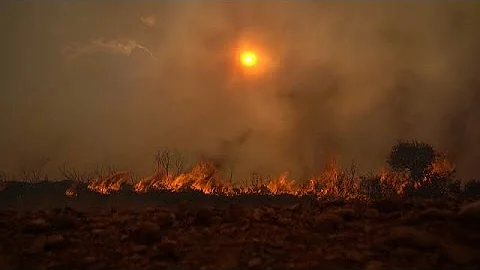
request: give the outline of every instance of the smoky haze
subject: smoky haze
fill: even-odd
[[[295,176],[305,176],[320,171],[327,160],[335,156],[341,164],[349,164],[353,159],[362,171],[380,169],[391,146],[399,138],[424,140],[449,153],[454,160],[461,177],[477,177],[476,163],[479,158],[480,116],[480,81],[477,74],[480,69],[480,2],[361,3],[345,2],[184,2],[53,2],[0,3],[0,25],[2,32],[1,53],[0,134],[0,170],[14,173],[36,165],[44,157],[51,158],[46,170],[56,174],[56,166],[64,162],[83,170],[90,170],[99,165],[113,165],[142,174],[151,171],[156,150],[166,147],[179,150],[191,161],[200,156],[220,157],[240,178],[253,171],[277,173],[289,169]],[[270,63],[263,73],[250,76],[241,72],[236,64],[236,45],[249,42]]]

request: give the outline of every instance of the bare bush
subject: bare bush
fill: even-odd
[[[184,157],[180,152],[171,150],[167,148],[162,149],[164,150],[159,151],[155,154],[155,158],[156,168],[157,172],[164,170],[167,176],[171,174],[171,167],[175,165],[175,171],[174,176],[181,174],[184,170],[185,165],[185,161]]]
[[[176,171],[175,174],[176,176],[180,174],[184,171],[185,161],[185,160],[182,154],[178,152],[174,152],[173,154],[173,158]]]
[[[104,165],[100,165],[102,166],[97,166],[93,172],[91,174],[91,179],[89,181],[96,178],[102,178],[108,175],[108,171]]]
[[[264,175],[260,173],[256,172],[252,172],[250,176],[250,182],[247,189],[245,190],[249,193],[256,193],[263,194],[268,193],[268,191],[267,184],[272,181],[272,179],[270,175]]]
[[[77,170],[73,167],[69,167],[65,162],[63,165],[58,167],[58,169],[61,175],[64,179],[69,180],[76,182],[82,183],[86,183],[90,180],[92,175],[89,173],[85,171],[81,172]]]
[[[157,167],[155,173],[138,181],[138,177],[127,171],[120,171],[114,166],[99,166],[93,173],[81,172],[64,164],[58,168],[63,177],[76,183],[70,194],[74,197],[77,183],[88,182],[87,187],[91,190],[106,194],[122,189],[126,186],[137,192],[145,192],[151,190],[160,190],[179,191],[192,190],[203,193],[228,195],[235,194],[285,194],[298,195],[307,194],[319,197],[352,199],[359,198],[365,198],[374,199],[393,196],[406,197],[418,196],[423,197],[433,197],[458,195],[462,192],[460,182],[455,177],[455,167],[449,160],[446,155],[438,153],[429,144],[413,141],[401,141],[393,147],[387,161],[389,167],[377,174],[372,173],[366,176],[359,176],[355,162],[346,168],[339,167],[335,159],[328,163],[322,173],[313,177],[306,183],[300,184],[289,178],[287,173],[283,173],[277,178],[257,172],[253,172],[250,177],[242,181],[239,188],[234,188],[233,177],[233,166],[228,168],[225,157],[219,156],[207,158],[203,157],[189,172],[184,172],[185,160],[181,154],[166,148],[156,153],[155,160]],[[37,182],[48,179],[42,172],[49,159],[42,159],[34,169],[28,170],[22,170],[22,179],[31,182]],[[474,196],[479,194],[480,186],[479,181],[474,181],[466,184],[463,191],[465,195]],[[6,174],[0,174],[0,183],[5,182]]]
[[[22,168],[21,168],[20,172],[20,176],[21,180],[31,183],[34,183],[44,181],[48,181],[49,179],[48,174],[44,173],[43,170],[46,165],[50,162],[50,158],[41,158],[40,160],[39,158],[37,165],[30,169]]]
[[[8,179],[7,173],[3,172],[5,171],[0,171],[0,191],[5,189],[6,187],[7,177]]]

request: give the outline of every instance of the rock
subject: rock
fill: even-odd
[[[164,212],[160,212],[155,214],[154,219],[155,223],[159,225],[162,229],[166,229],[171,228],[176,221],[175,219],[175,215]]]
[[[447,259],[451,262],[456,264],[465,265],[470,264],[474,260],[474,256],[473,251],[469,248],[461,246],[454,244],[443,245],[443,249],[446,255]]]
[[[399,227],[395,227],[390,230],[389,233],[384,240],[385,244],[392,246],[400,247],[401,246],[419,248],[432,248],[437,246],[438,244],[436,237],[427,232],[416,229],[412,227],[401,226]]]
[[[92,256],[89,256],[84,258],[84,262],[86,265],[90,265],[95,263],[97,261],[96,257]]]
[[[211,225],[215,225],[223,223],[223,218],[222,218],[219,216],[213,216],[211,220]]]
[[[318,205],[320,209],[329,209],[339,207],[344,207],[346,203],[345,200],[341,199],[332,199],[330,200],[324,201],[319,203]]]
[[[303,269],[321,268],[366,269],[375,270],[409,268],[423,269],[446,268],[475,269],[480,253],[477,245],[480,238],[475,222],[460,223],[450,219],[461,215],[457,211],[465,199],[460,199],[451,207],[444,207],[419,199],[414,209],[408,210],[408,198],[403,210],[383,213],[371,207],[370,202],[349,202],[342,206],[325,207],[324,211],[304,203],[291,209],[280,200],[278,205],[273,197],[270,204],[257,204],[257,206],[231,205],[223,201],[214,204],[206,203],[210,208],[197,212],[201,205],[190,205],[191,209],[185,213],[187,217],[176,225],[170,226],[171,221],[178,218],[170,216],[175,206],[158,206],[146,212],[142,206],[127,212],[120,208],[117,213],[104,213],[97,209],[86,210],[84,218],[78,217],[73,210],[60,210],[54,214],[51,210],[23,212],[17,211],[0,211],[0,269],[68,268],[99,269],[165,269],[173,267],[208,269],[231,269],[241,267],[248,269],[290,268]],[[10,264],[2,265],[2,256],[8,259]],[[25,228],[37,233],[23,233]],[[62,232],[56,228],[72,228]],[[208,222],[198,223],[205,216]],[[211,224],[203,227],[194,224]],[[415,218],[423,221],[421,225]]]
[[[94,235],[97,236],[101,236],[106,234],[107,232],[106,230],[102,229],[94,229],[90,232]]]
[[[376,201],[373,204],[375,209],[376,208],[379,212],[384,213],[390,213],[400,211],[404,209],[404,203],[401,199],[397,198],[391,198],[387,199],[380,199]]]
[[[180,221],[186,219],[189,215],[189,211],[186,202],[183,202],[177,205],[175,213],[176,219]]]
[[[41,253],[44,251],[47,239],[48,238],[44,235],[40,235],[34,239],[31,245],[25,251],[26,254],[36,254]]]
[[[57,230],[67,230],[74,229],[76,226],[76,218],[68,214],[60,214],[58,215],[53,217],[51,221],[52,227]]]
[[[316,228],[318,230],[327,233],[332,233],[343,227],[344,223],[344,221],[340,216],[332,214],[325,214],[318,216],[314,217],[314,224],[313,224]]]
[[[151,259],[158,260],[158,259],[163,260],[174,261],[178,261],[183,255],[179,252],[178,251],[174,242],[164,242],[155,246],[151,256],[150,257]]]
[[[356,250],[352,250],[350,251],[346,251],[346,257],[351,260],[355,261],[360,262],[364,259],[364,254]]]
[[[292,220],[289,218],[281,217],[277,217],[276,221],[276,225],[277,224],[281,226],[288,226],[292,224]]]
[[[368,262],[365,267],[365,270],[381,270],[385,268],[383,263],[382,262],[375,260]]]
[[[15,269],[11,263],[11,259],[5,255],[4,254],[0,254],[0,269]]]
[[[194,222],[194,225],[201,226],[210,226],[212,223],[212,219],[214,215],[214,213],[211,209],[203,208],[196,211]]]
[[[72,208],[68,206],[67,205],[64,209],[64,212],[69,214],[77,218],[85,218],[85,214],[82,212]]]
[[[135,253],[143,253],[147,250],[147,246],[143,245],[133,245],[132,247],[132,251]]]
[[[278,208],[267,206],[269,207],[265,207],[263,208],[264,214],[264,216],[268,216],[271,217],[275,215],[279,209]]]
[[[58,248],[62,248],[66,245],[66,241],[63,235],[59,234],[56,234],[47,236],[45,244],[45,248],[55,249]]]
[[[414,249],[407,247],[396,247],[398,248],[394,249],[392,253],[394,253],[397,258],[407,258],[405,259],[416,257],[417,254],[418,256],[418,251]]]
[[[363,216],[369,219],[373,219],[378,218],[380,214],[379,214],[378,210],[371,208],[369,208],[364,211]]]
[[[157,241],[161,239],[162,235],[162,231],[159,225],[150,221],[146,221],[139,224],[136,229],[134,229],[131,235],[132,239],[137,243],[142,244],[150,244]]]
[[[29,233],[41,233],[46,231],[50,229],[50,225],[45,219],[41,218],[36,218],[38,219],[34,219],[29,222],[24,226],[23,231]]]
[[[356,218],[356,213],[354,209],[348,208],[342,208],[340,209],[335,210],[331,213],[333,214],[341,217],[345,220],[352,220]]]
[[[287,207],[287,210],[295,212],[295,211],[299,211],[301,207],[301,204],[297,203],[298,204],[295,204],[291,206]]]
[[[225,222],[234,223],[238,222],[242,220],[246,214],[246,212],[243,206],[239,204],[232,204],[234,205],[230,205],[226,210],[224,214],[223,219]]]
[[[261,266],[261,265],[263,261],[261,258],[253,258],[248,261],[247,265],[252,268]]]
[[[217,257],[219,266],[219,268],[224,269],[234,269],[239,267],[239,261],[238,254],[240,254],[240,251],[238,250],[239,251],[227,252],[224,254],[223,252]]]
[[[395,220],[400,219],[405,216],[406,213],[405,212],[397,211],[396,212],[392,212],[387,214],[384,216],[386,220]]]
[[[447,220],[452,217],[454,215],[452,211],[447,210],[443,210],[435,208],[429,208],[417,214],[417,220],[421,221],[440,220]]]
[[[265,215],[264,211],[260,208],[255,208],[257,209],[254,209],[252,216],[255,221],[259,221],[262,220]]]
[[[480,200],[475,202],[465,205],[461,207],[458,213],[458,217],[463,220],[473,220],[480,221]]]

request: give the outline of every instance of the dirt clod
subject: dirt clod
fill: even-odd
[[[262,204],[258,205],[229,204],[225,205],[200,205],[185,203],[180,206],[159,205],[140,208],[115,206],[115,211],[100,209],[80,211],[73,208],[53,211],[5,211],[0,213],[5,226],[0,230],[0,266],[6,265],[5,269],[236,269],[359,269],[372,270],[395,269],[471,269],[480,264],[480,232],[477,228],[477,203],[470,203],[454,200],[442,204],[432,201],[400,202],[390,199],[383,207],[376,203],[366,205],[359,202],[303,202],[287,205]]]

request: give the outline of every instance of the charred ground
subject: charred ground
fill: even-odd
[[[455,176],[454,167],[445,155],[440,154],[427,144],[414,141],[401,141],[393,147],[387,161],[388,169],[376,175],[358,176],[354,168],[342,169],[330,164],[322,175],[298,185],[285,174],[274,180],[257,174],[252,175],[250,186],[234,186],[219,175],[214,162],[201,162],[189,172],[168,173],[168,169],[161,165],[155,175],[134,182],[129,172],[111,172],[87,182],[80,181],[79,173],[72,173],[78,180],[26,182],[4,181],[0,195],[0,233],[1,245],[0,268],[5,269],[219,269],[313,269],[474,269],[480,262],[480,234],[477,229],[480,219],[479,181],[470,181],[463,185]]]

